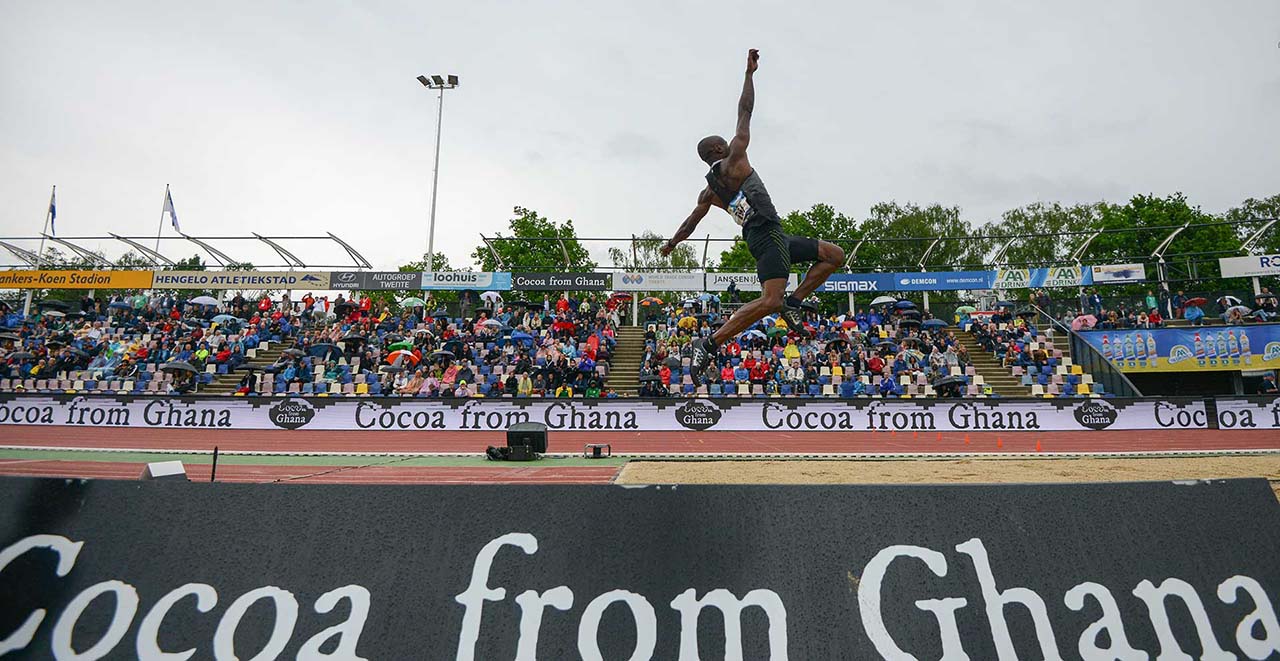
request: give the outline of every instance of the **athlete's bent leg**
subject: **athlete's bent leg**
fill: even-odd
[[[727,319],[725,323],[712,337],[713,343],[717,346],[736,337],[764,317],[781,309],[787,283],[787,278],[778,278],[768,280],[762,283],[762,292],[760,297],[744,305],[736,311]]]
[[[813,292],[824,283],[831,274],[843,267],[845,256],[844,250],[837,245],[824,241],[818,241],[818,260],[809,270],[803,280],[792,294],[797,299],[802,300]]]

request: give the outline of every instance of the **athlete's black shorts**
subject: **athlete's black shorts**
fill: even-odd
[[[771,279],[788,277],[793,263],[813,262],[818,260],[818,239],[789,235],[784,232],[780,223],[755,221],[743,227],[743,236],[752,255],[757,260],[757,274],[762,283]]]

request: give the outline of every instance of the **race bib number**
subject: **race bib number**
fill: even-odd
[[[742,191],[739,191],[728,204],[726,210],[732,216],[738,225],[744,225],[751,213],[752,209],[750,204]]]

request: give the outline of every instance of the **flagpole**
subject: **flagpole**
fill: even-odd
[[[169,185],[166,183],[166,192],[164,201],[162,203],[162,211],[160,216],[155,247],[155,252],[158,253],[163,228],[165,211],[170,197]],[[158,267],[159,265],[157,258],[153,257],[152,260]]]
[[[56,194],[56,185],[52,186],[50,203],[46,210],[46,215],[42,231],[37,257],[37,262],[34,266],[38,271],[42,268],[44,257],[43,249],[45,241],[45,236],[48,232],[50,216],[50,211],[53,207]],[[27,289],[24,301],[23,314],[23,318],[28,317],[33,297],[33,289]]]

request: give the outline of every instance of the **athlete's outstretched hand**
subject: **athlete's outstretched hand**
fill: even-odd
[[[665,257],[670,255],[675,249],[676,245],[668,241],[660,248],[660,254]]]
[[[754,73],[758,67],[759,53],[758,49],[750,49],[748,54],[746,71],[749,73]]]

